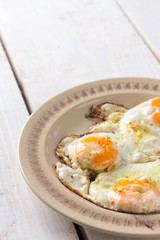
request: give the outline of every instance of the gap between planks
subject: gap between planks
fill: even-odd
[[[0,33],[0,42],[4,51],[10,67],[12,72],[17,84],[22,96],[24,102],[27,110],[30,116],[32,112],[30,107],[26,96],[23,90],[22,85],[20,85],[20,82],[14,67],[12,63],[12,61],[10,57],[4,42],[2,37]]]
[[[2,36],[0,34],[0,44],[1,44],[4,51],[10,67],[17,84],[22,96],[24,102],[27,110],[30,116],[32,112],[30,107],[28,103],[28,101],[26,97],[22,87],[19,82],[18,77],[15,70],[10,57],[9,58],[9,54],[6,47],[5,46]],[[79,240],[87,240],[85,235],[84,237],[84,235],[83,231],[81,231],[82,227],[76,224],[74,222],[73,225],[76,231],[79,238]]]
[[[156,50],[151,44],[145,37],[146,36],[143,36],[140,30],[134,21],[129,15],[129,12],[128,14],[126,9],[125,11],[125,9],[120,3],[118,0],[114,0],[117,5],[121,11],[122,11],[124,15],[130,23],[140,37],[144,43],[148,48],[151,52],[154,57],[155,57],[159,64],[160,62],[160,58]]]

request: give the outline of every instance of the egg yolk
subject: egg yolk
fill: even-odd
[[[157,189],[146,182],[138,180],[124,180],[117,183],[107,191],[107,195],[111,206],[114,206],[114,209],[121,210],[119,211],[138,213],[151,211],[148,209],[153,209],[153,212],[160,199],[160,193]]]
[[[152,102],[151,106],[154,107],[156,107],[155,111],[157,112],[155,113],[154,113],[153,117],[155,124],[157,124],[160,128],[160,97],[156,98],[152,101]]]
[[[87,168],[96,172],[99,172],[106,171],[109,166],[110,166],[117,160],[118,156],[118,150],[115,144],[111,141],[110,137],[104,138],[106,137],[97,137],[91,136],[89,137],[84,139],[79,143],[76,146],[75,152],[76,156],[76,160],[83,169]]]
[[[159,191],[155,190],[153,186],[152,186],[148,183],[143,181],[137,180],[125,180],[121,181],[114,185],[112,188],[115,192],[117,192],[121,195],[125,195],[134,193],[135,194],[138,196],[143,193],[149,190],[153,189],[158,192]]]
[[[151,190],[156,196],[160,196],[160,195],[159,191],[148,183],[143,181],[137,180],[124,180],[115,184],[111,189],[111,191],[115,192],[115,196],[113,193],[112,196],[111,204],[114,204],[114,200],[115,202],[118,198],[119,204],[120,205],[125,205],[127,201],[128,203],[126,204],[130,204],[130,201],[136,200],[142,197],[145,197],[150,194]]]
[[[153,99],[152,104],[152,106],[156,106],[156,107],[160,108],[160,97]]]

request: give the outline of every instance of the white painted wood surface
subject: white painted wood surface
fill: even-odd
[[[71,240],[79,239],[73,225],[69,220],[54,212],[41,202],[31,191],[26,184],[21,174],[17,157],[17,144],[20,132],[25,122],[28,118],[28,113],[20,92],[4,52],[0,44],[0,240],[29,240],[60,239],[58,240],[65,239]]]
[[[116,0],[119,5],[124,12],[135,27],[148,46],[151,50],[158,60],[160,63],[160,33],[159,29],[160,17],[160,1],[158,0],[153,0],[155,1],[149,0]]]
[[[89,238],[90,239],[105,240],[139,240],[134,238],[130,238],[120,237],[121,236],[117,237],[117,236],[115,237],[111,235],[107,235],[104,233],[99,233],[95,231],[90,231],[89,229],[85,229],[85,233]],[[151,239],[146,238],[148,239],[146,239],[145,237],[145,240],[153,240]]]
[[[2,40],[16,75],[32,111],[51,97],[69,88],[79,84],[99,79],[114,77],[128,76],[151,77],[160,78],[160,67],[158,61],[127,18],[114,0],[71,0],[67,1],[63,0],[52,1],[48,0],[12,0],[0,1],[0,28]],[[25,221],[26,240],[32,239],[30,233],[35,224],[34,234],[41,237],[33,239],[78,239],[72,224],[67,220],[49,209],[42,203],[29,191],[17,170],[16,175],[17,183],[27,200],[26,203],[27,208],[23,210],[26,215],[24,220],[20,213],[18,221]],[[112,239],[111,236],[83,228],[85,239],[91,240],[97,240]],[[17,135],[16,141],[22,124],[27,117],[27,114],[23,104],[22,110],[18,108],[19,105],[22,100],[17,100],[17,107],[14,117],[16,123],[19,113],[25,111],[25,115],[17,128],[13,129],[10,134],[11,137]],[[21,236],[22,230],[17,228],[14,235],[16,240]],[[7,115],[12,123],[13,119],[9,112],[13,109],[7,106]],[[27,203],[32,199],[32,207]],[[6,90],[6,97],[10,93]],[[5,143],[9,142],[9,138],[7,138]],[[31,215],[31,209],[35,210]],[[10,139],[13,143],[13,137]],[[21,179],[22,183],[17,180]],[[56,219],[56,223],[52,224]]]
[[[54,95],[78,84],[108,77],[131,76],[138,76],[159,77],[160,73],[159,64],[121,11],[114,0],[81,0],[83,1],[73,0],[68,1],[62,0],[57,1],[43,0],[13,0],[15,1],[6,0],[1,2],[0,15],[0,22],[1,34],[5,45],[19,80],[25,92],[32,110],[36,109],[40,105],[45,101]]]

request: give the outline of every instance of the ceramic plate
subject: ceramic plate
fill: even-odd
[[[21,168],[24,176],[27,182],[35,194],[44,202],[53,209],[73,220],[75,222],[97,230],[111,234],[117,235],[148,238],[160,236],[160,214],[139,215],[116,212],[102,208],[88,201],[66,188],[57,178],[54,165],[58,160],[55,154],[55,149],[60,140],[64,137],[71,134],[78,134],[86,132],[91,124],[91,120],[85,118],[84,116],[88,111],[89,107],[94,104],[98,104],[107,101],[123,104],[128,108],[132,107],[141,102],[156,96],[160,96],[160,81],[155,79],[137,78],[121,78],[119,79],[110,79],[93,82],[79,86],[64,92],[53,98],[40,107],[37,111],[32,114],[23,129],[19,143],[19,156]]]

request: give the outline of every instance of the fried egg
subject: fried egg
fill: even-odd
[[[160,192],[150,184],[143,181],[135,180],[125,180],[115,184],[114,186],[107,191],[107,195],[109,202],[110,209],[119,210],[119,211],[135,213],[142,213],[155,212],[155,208],[158,212],[160,209]]]
[[[73,135],[64,138],[58,145],[56,151],[57,156],[62,160],[56,164],[56,171],[59,179],[68,188],[96,204],[104,208],[130,213],[148,213],[160,211],[160,97],[144,102],[129,110],[122,106],[107,103],[98,105],[92,107],[88,116],[98,118],[104,120],[90,127],[89,132],[79,136]]]
[[[56,171],[59,177],[59,178],[65,186],[66,186],[71,190],[78,193],[79,194],[83,196],[88,194],[90,181],[88,177],[84,175],[82,170],[78,169],[77,170],[73,169],[70,167],[66,166],[66,165],[59,162],[58,162],[56,166]]]
[[[123,105],[114,103],[109,103],[108,102],[101,104],[97,105],[93,105],[90,109],[89,114],[86,115],[86,117],[97,118],[104,120],[106,120],[112,112],[113,113],[124,113],[128,110]]]
[[[93,133],[89,134],[85,134],[84,136],[71,136],[64,139],[61,142],[58,146],[57,151],[57,155],[65,162],[70,166],[71,166],[75,169],[80,168],[89,172],[97,173],[105,171],[110,170],[117,165],[120,161],[120,159],[118,147],[118,143],[117,139],[114,134],[110,133]]]
[[[109,190],[110,191],[114,185],[120,182],[125,181],[132,180],[133,182],[136,180],[145,182],[149,184],[153,187],[159,192],[160,190],[160,161],[158,160],[154,162],[143,163],[137,164],[136,163],[127,165],[122,165],[114,171],[110,173],[107,172],[98,174],[96,178],[90,185],[89,190],[89,194],[94,201],[99,203],[102,207],[108,207],[117,210],[121,210],[114,203],[110,204],[111,200],[108,195],[107,196]],[[124,211],[134,212],[134,209],[128,210],[127,209],[128,205],[125,211],[123,208],[123,212]],[[142,212],[143,212],[143,209],[137,211]]]
[[[119,132],[118,134],[122,136],[120,145],[121,151],[121,155],[124,161],[133,162],[144,162],[153,161],[160,157],[160,123],[157,121],[160,121],[159,114],[160,116],[160,98],[156,98],[147,101],[127,111],[124,115],[120,122],[119,127]]]
[[[115,133],[118,128],[119,128],[119,124],[122,117],[123,117],[124,113],[118,112],[112,112],[108,117],[108,119],[102,122],[99,122],[94,124],[89,128],[89,132],[102,132],[100,133],[106,132]]]

